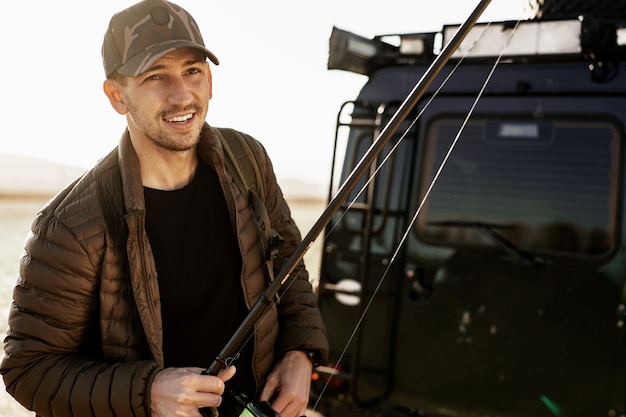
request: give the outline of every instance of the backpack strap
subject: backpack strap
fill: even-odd
[[[282,237],[272,228],[265,205],[265,191],[263,179],[255,155],[243,134],[233,129],[225,128],[215,128],[223,148],[225,156],[225,163],[233,178],[241,190],[247,190],[250,203],[257,219],[257,224],[262,243],[263,255],[266,261],[266,274],[271,283],[274,279],[274,261],[284,241]]]
[[[227,165],[231,168],[235,178],[234,178],[243,189],[247,189],[255,192],[264,202],[265,198],[264,182],[254,153],[242,133],[233,129],[225,128],[215,128],[222,135],[218,135],[225,152]]]

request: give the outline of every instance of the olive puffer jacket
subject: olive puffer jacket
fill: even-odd
[[[154,376],[163,366],[161,314],[156,268],[144,227],[145,207],[138,160],[126,131],[119,146],[94,167],[52,199],[36,216],[20,264],[20,275],[15,286],[1,368],[7,391],[26,407],[45,417],[72,417],[149,416],[149,387]],[[261,385],[276,359],[289,350],[300,348],[317,350],[325,361],[328,347],[324,327],[304,265],[299,265],[297,277],[265,320],[256,325],[253,365],[257,387]],[[223,150],[214,129],[205,124],[198,147],[199,157],[216,169],[225,195],[233,227],[237,232],[243,263],[241,282],[249,308],[268,284],[262,269],[258,232],[246,193],[241,192],[225,166]],[[261,144],[248,136],[265,180],[265,202],[272,226],[286,239],[279,255],[288,257],[302,238],[275,178],[270,160]]]

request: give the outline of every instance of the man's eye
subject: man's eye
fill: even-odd
[[[150,75],[145,75],[142,81],[142,82],[146,82],[160,80],[161,78],[162,77],[156,74],[152,74]]]

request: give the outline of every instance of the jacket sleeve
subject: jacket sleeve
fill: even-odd
[[[47,417],[101,417],[115,415],[149,416],[147,388],[159,366],[153,361],[134,361],[122,363],[108,363],[85,353],[90,342],[92,354],[99,338],[99,290],[98,271],[91,259],[98,254],[89,253],[84,244],[85,236],[77,237],[81,229],[69,229],[45,209],[33,222],[32,232],[26,241],[25,252],[20,261],[20,275],[15,287],[8,322],[9,326],[4,342],[5,353],[0,368],[8,392],[27,408]]]
[[[319,310],[317,306],[317,298],[312,289],[304,262],[300,261],[291,275],[294,281],[283,285],[286,289],[279,291],[280,301],[278,308],[280,331],[276,345],[277,353],[279,357],[291,350],[302,348],[318,351],[321,363],[326,363],[328,355],[328,344],[325,327]],[[265,181],[265,203],[270,219],[271,226],[283,237],[284,242],[278,257],[288,259],[302,240],[300,231],[292,217],[290,209],[277,182],[271,161],[262,145],[257,142],[258,150],[258,156]]]

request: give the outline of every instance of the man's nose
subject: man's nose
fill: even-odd
[[[189,103],[193,100],[193,95],[189,85],[185,81],[182,77],[171,79],[169,90],[169,94],[168,99],[171,104],[181,105],[185,105]]]

